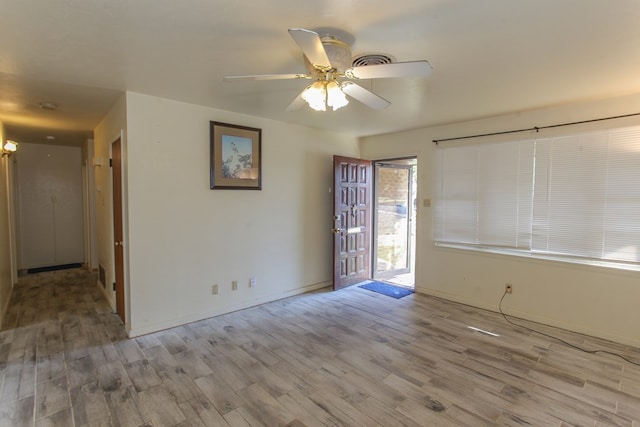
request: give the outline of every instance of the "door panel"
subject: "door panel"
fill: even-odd
[[[123,323],[125,323],[125,308],[124,285],[124,258],[123,235],[122,195],[121,145],[121,140],[119,139],[112,144],[112,172],[113,194],[113,211],[114,233],[115,286],[116,296],[116,310]]]
[[[334,234],[334,289],[338,289],[358,283],[371,277],[370,259],[371,251],[371,233],[370,229],[371,219],[371,162],[366,160],[334,156],[334,226],[333,230]]]

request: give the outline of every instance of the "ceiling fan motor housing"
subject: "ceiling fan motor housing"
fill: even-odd
[[[323,36],[321,41],[332,67],[339,73],[344,73],[345,70],[351,67],[351,51],[349,46],[345,43],[331,36]],[[312,65],[304,55],[304,61],[307,68],[311,73],[315,73],[319,70]]]

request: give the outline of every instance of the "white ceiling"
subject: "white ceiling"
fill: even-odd
[[[0,119],[6,124],[7,136],[26,142],[44,142],[44,135],[57,135],[57,141],[71,141],[75,135],[84,139],[123,91],[132,91],[257,116],[363,136],[453,122],[561,104],[640,93],[640,0],[369,0],[0,0]],[[386,110],[373,111],[355,101],[337,112],[314,112],[307,107],[293,113],[284,110],[308,82],[300,80],[225,83],[223,76],[234,75],[306,72],[300,53],[287,28],[332,29],[352,43],[352,53],[386,53],[401,61],[427,59],[435,69],[431,77],[362,81],[362,85],[392,102]],[[59,110],[49,112],[38,107],[43,100],[59,103]]]

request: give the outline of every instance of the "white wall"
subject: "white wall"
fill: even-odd
[[[640,311],[637,307],[640,296],[640,273],[606,268],[531,259],[512,256],[434,247],[432,237],[432,209],[424,206],[424,201],[433,197],[433,181],[434,139],[471,135],[571,122],[640,112],[640,94],[613,99],[549,108],[474,121],[422,129],[401,133],[364,138],[360,144],[362,156],[369,159],[377,159],[418,155],[418,201],[416,271],[416,290],[420,292],[496,311],[506,283],[514,284],[514,293],[505,299],[504,310],[517,316],[635,346],[640,348]],[[640,117],[634,117],[541,131],[537,136],[550,136],[591,130],[640,124]],[[481,138],[456,143],[469,143],[493,140],[533,137],[533,132],[493,138]]]
[[[333,154],[358,156],[358,141],[352,137],[134,93],[126,93],[126,177],[128,229],[124,242],[128,252],[129,329],[134,336],[239,309],[329,285],[332,277],[332,237],[330,233],[332,209],[332,158]],[[211,120],[253,127],[262,129],[262,190],[209,190],[209,124]],[[102,260],[109,262],[111,249],[104,244],[107,232],[107,213],[98,211]],[[96,153],[105,151],[107,128],[117,129],[105,123],[95,131]],[[106,177],[96,175],[96,184],[105,186]],[[211,295],[212,284],[219,284],[219,295]],[[249,277],[256,277],[257,287],[249,288]],[[231,291],[232,280],[238,280],[239,290]],[[98,194],[98,204],[110,202]]]

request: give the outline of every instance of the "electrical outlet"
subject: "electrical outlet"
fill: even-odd
[[[234,291],[238,290],[238,284],[236,280],[235,280],[233,281],[232,282],[232,290]]]
[[[251,287],[251,288],[256,286],[256,279],[255,277],[251,277],[249,283],[249,287]]]
[[[512,285],[510,284],[506,284],[505,287],[505,293],[510,294],[512,293],[513,289],[512,290]]]
[[[215,285],[212,285],[212,291],[211,291],[213,295],[217,295],[219,291],[218,285],[217,284],[213,284]]]

